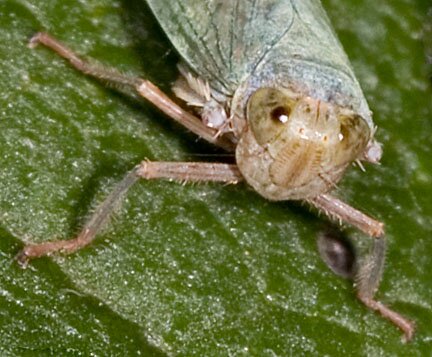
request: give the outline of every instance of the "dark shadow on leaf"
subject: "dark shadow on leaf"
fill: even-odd
[[[349,279],[353,279],[355,275],[356,263],[356,253],[353,245],[346,235],[344,235],[342,231],[333,226],[323,229],[318,235],[317,242],[318,250],[322,259],[329,269],[330,269],[337,275]]]
[[[143,71],[147,74],[148,78],[166,92],[170,92],[171,83],[177,78],[178,72],[176,68],[179,57],[157,21],[151,11],[146,2],[142,0],[134,1],[133,2],[124,0],[122,4],[124,10],[123,15],[125,27],[136,52],[141,59]]]

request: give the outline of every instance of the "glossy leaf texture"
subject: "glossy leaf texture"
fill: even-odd
[[[335,276],[318,257],[316,237],[329,223],[302,205],[293,202],[273,203],[265,201],[244,185],[228,186],[213,184],[180,185],[172,182],[141,182],[133,189],[109,226],[92,246],[72,256],[46,258],[32,262],[29,269],[21,270],[13,259],[24,243],[71,237],[116,182],[141,159],[162,160],[228,161],[232,158],[201,142],[142,101],[80,75],[48,50],[26,48],[27,41],[34,31],[45,29],[78,51],[109,66],[150,79],[167,91],[176,77],[177,56],[143,1],[93,0],[87,2],[8,0],[0,1],[0,352],[1,356],[88,355],[281,355],[428,355],[432,348],[431,280],[432,276],[432,216],[431,183],[432,92],[425,48],[428,1],[354,1],[328,0],[323,3],[349,56],[379,126],[378,137],[385,147],[381,166],[368,166],[365,174],[353,166],[337,190],[338,196],[385,222],[389,244],[385,276],[377,297],[417,322],[418,331],[413,343],[403,345],[398,330],[365,308],[355,298],[351,283]],[[367,238],[351,228],[344,233],[362,249],[367,245]]]

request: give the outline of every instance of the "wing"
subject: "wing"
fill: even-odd
[[[249,80],[251,89],[272,81],[298,83],[309,94],[325,100],[333,100],[339,104],[348,105],[366,115],[369,111],[348,60],[332,28],[320,0],[146,0],[167,35],[185,62],[200,76],[209,81],[212,87],[225,94],[232,95],[243,82]]]
[[[246,76],[249,69],[258,62],[267,48],[277,41],[281,34],[288,31],[293,20],[293,10],[291,0],[236,0],[232,1],[220,0],[147,0],[150,6],[159,22],[171,41],[187,64],[200,75],[210,81],[218,83],[217,87],[231,88],[236,85]]]

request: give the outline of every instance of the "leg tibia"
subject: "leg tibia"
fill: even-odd
[[[157,179],[164,178],[187,182],[209,181],[229,183],[235,183],[241,181],[242,177],[236,165],[215,163],[173,162],[152,162],[144,161],[125,176],[123,180],[117,184],[112,192],[98,207],[77,237],[71,240],[55,241],[28,245],[18,254],[17,258],[20,264],[25,266],[30,259],[44,256],[59,252],[66,254],[72,253],[90,244],[95,238],[98,233],[108,221],[110,216],[117,206],[121,204],[123,198],[127,192],[140,177],[146,179]]]
[[[111,193],[98,207],[77,237],[70,240],[61,240],[48,242],[37,244],[32,244],[25,246],[23,250],[17,255],[18,262],[24,267],[30,259],[48,255],[57,252],[68,254],[72,253],[91,243],[94,239],[96,235],[107,222],[115,209],[121,202],[125,194],[139,178],[139,165],[125,176],[123,180],[119,182]]]
[[[383,224],[359,211],[329,194],[323,194],[307,201],[324,213],[329,217],[354,226],[373,238],[373,245],[370,253],[359,265],[357,269],[356,284],[358,298],[368,307],[378,312],[384,317],[389,320],[403,331],[406,342],[411,339],[414,333],[414,324],[410,321],[373,298],[379,284],[383,273],[385,258],[386,243],[384,233]]]
[[[374,238],[371,252],[361,264],[358,269],[356,280],[357,294],[358,298],[369,308],[380,313],[385,318],[401,329],[404,334],[403,341],[408,341],[412,339],[415,329],[414,323],[382,303],[374,299],[374,295],[379,285],[382,275],[384,267],[386,246],[384,237],[379,238]]]
[[[131,86],[142,96],[171,118],[205,140],[229,151],[233,151],[235,147],[232,140],[227,137],[217,137],[217,131],[203,124],[201,120],[183,109],[174,102],[157,87],[149,81],[124,75],[115,69],[108,69],[101,66],[90,63],[82,59],[66,46],[53,37],[46,33],[38,33],[30,40],[30,47],[34,47],[38,44],[42,44],[55,52],[62,57],[69,61],[71,65],[81,72],[101,80],[124,86]]]

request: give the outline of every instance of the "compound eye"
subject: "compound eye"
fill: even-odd
[[[289,117],[291,110],[288,106],[279,106],[275,108],[270,112],[270,116],[273,121],[282,123],[283,124],[287,123],[289,119]]]
[[[357,115],[351,116],[342,116],[339,118],[340,122],[340,134],[341,132],[340,140],[341,144],[347,147],[353,148],[354,150],[358,150],[364,146],[368,142],[370,134],[370,130],[366,122],[361,116]]]
[[[338,162],[348,162],[354,160],[359,157],[366,147],[370,137],[370,130],[365,120],[360,115],[350,115],[352,116],[343,115],[338,118],[340,123],[339,146],[337,158],[334,159]]]
[[[256,140],[261,145],[270,143],[277,138],[289,122],[291,113],[294,106],[294,101],[281,91],[274,88],[261,88],[252,94],[248,102],[247,111],[247,118]]]

